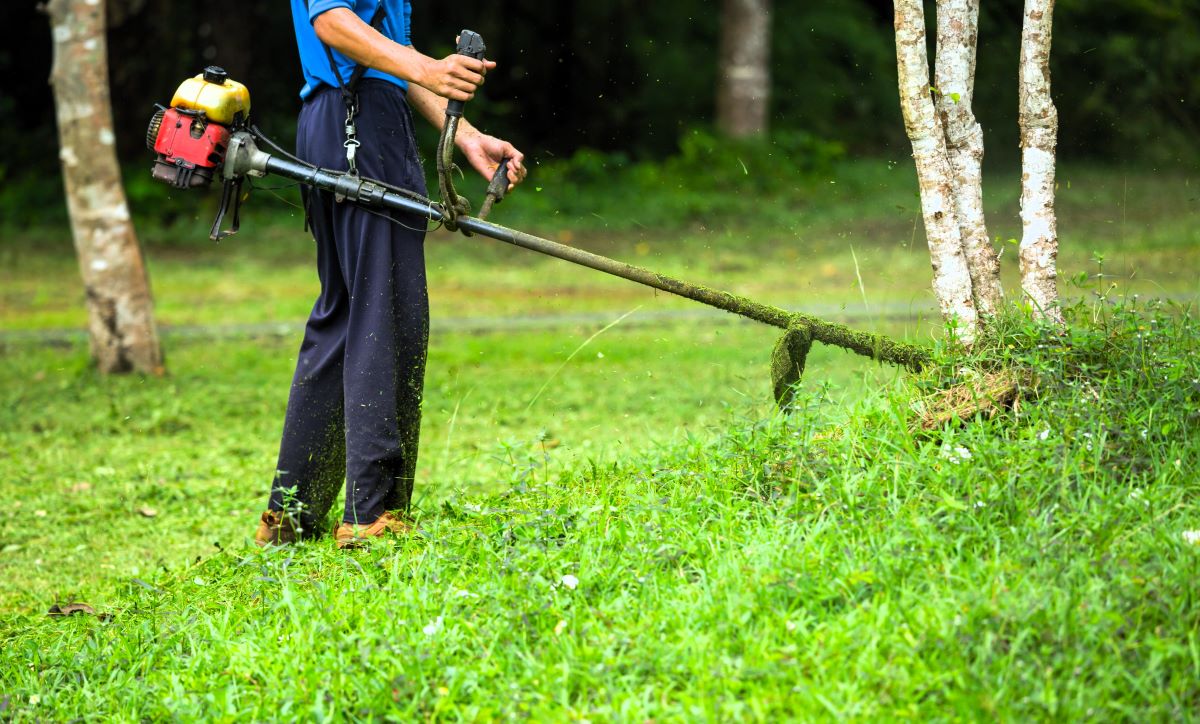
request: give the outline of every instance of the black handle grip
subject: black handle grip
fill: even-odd
[[[494,197],[497,203],[502,201],[508,189],[509,181],[507,177],[508,167],[510,159],[506,158],[501,161],[488,186],[486,194]]]
[[[486,46],[481,36],[477,33],[468,29],[463,29],[459,35],[456,50],[457,54],[464,55],[479,60],[483,59],[486,50]],[[466,101],[450,100],[445,111],[448,116],[462,117]]]

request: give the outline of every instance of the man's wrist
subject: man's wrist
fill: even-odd
[[[435,61],[431,58],[421,53],[410,46],[404,46],[411,54],[410,58],[411,76],[410,81],[424,87],[428,88],[430,78],[432,74],[432,65]]]
[[[469,143],[477,141],[483,134],[476,128],[471,125],[464,118],[460,122],[459,128],[456,133],[456,145],[462,148],[465,143]]]

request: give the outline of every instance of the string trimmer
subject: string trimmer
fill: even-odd
[[[441,201],[434,201],[404,189],[352,173],[317,167],[284,151],[249,122],[250,98],[245,86],[229,79],[223,69],[211,65],[200,75],[185,81],[178,89],[169,107],[160,107],[151,121],[147,143],[158,154],[152,177],[181,189],[205,187],[218,177],[223,180],[223,193],[209,237],[216,241],[237,232],[244,179],[274,174],[334,194],[338,199],[366,207],[414,214],[470,236],[477,234],[554,257],[670,293],[786,330],[773,352],[771,367],[776,402],[786,407],[804,370],[806,357],[813,341],[834,345],[871,358],[918,370],[929,360],[922,349],[797,312],[791,312],[733,294],[690,283],[485,220],[494,205],[503,199],[507,188],[507,162],[501,164],[491,181],[479,214],[472,217],[468,201],[457,193],[453,184],[455,136],[463,108],[462,102],[450,102],[438,145],[437,164]],[[457,52],[482,59],[485,47],[479,35],[465,29],[459,36]],[[232,225],[228,231],[221,228],[232,206]]]

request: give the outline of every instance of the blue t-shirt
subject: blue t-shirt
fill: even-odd
[[[312,24],[317,16],[334,8],[347,8],[353,10],[365,23],[370,23],[380,0],[290,0],[296,38],[306,83],[299,94],[305,100],[322,84],[337,88],[337,79],[330,67],[323,45],[317,36]],[[383,0],[386,7],[386,14],[380,30],[384,36],[403,45],[411,45],[410,33],[411,5],[410,0]],[[333,56],[344,81],[348,81],[357,63],[333,49]],[[362,77],[382,79],[394,83],[407,90],[408,85],[406,81],[370,68]]]

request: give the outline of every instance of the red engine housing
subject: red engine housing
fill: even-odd
[[[192,188],[206,186],[211,182],[224,159],[231,133],[229,129],[200,115],[188,113],[175,108],[167,108],[156,113],[151,125],[148,141],[152,140],[152,149],[159,154],[152,171],[154,179],[168,183],[178,188]]]

